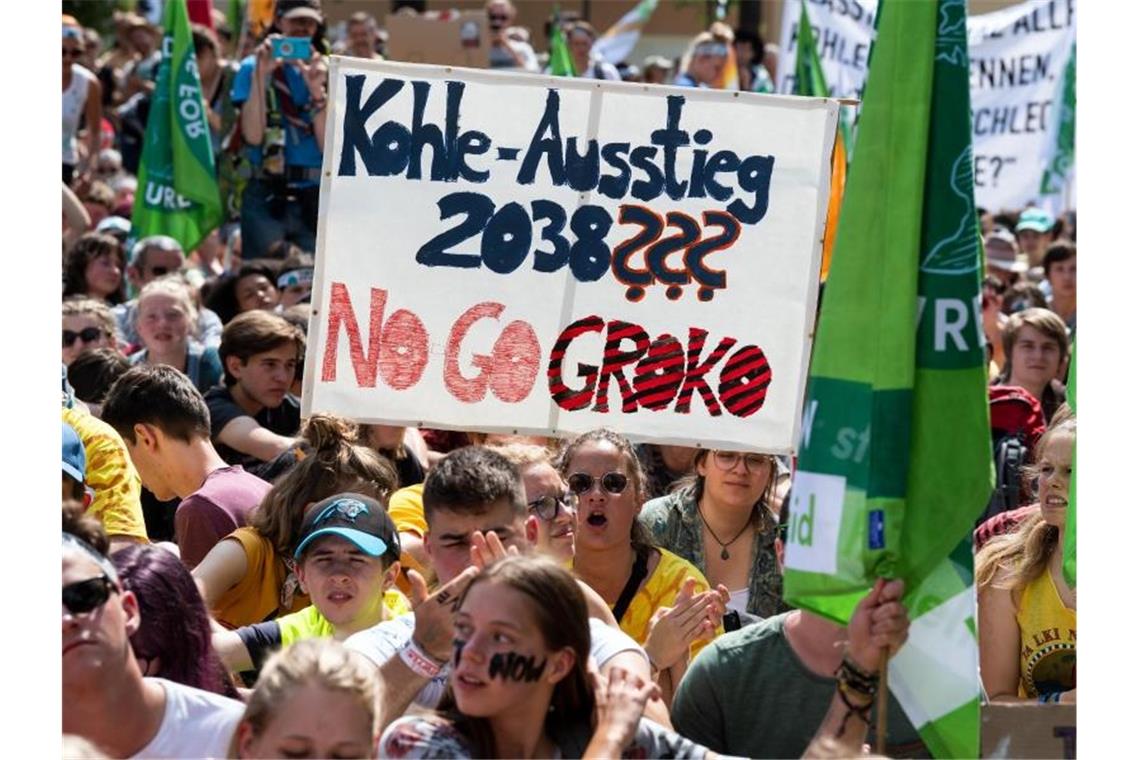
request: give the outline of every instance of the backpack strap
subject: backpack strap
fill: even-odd
[[[616,620],[620,622],[641,585],[648,574],[648,553],[639,547],[636,552],[635,560],[629,577],[618,599],[612,609]]]

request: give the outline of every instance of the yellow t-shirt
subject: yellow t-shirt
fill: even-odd
[[[659,608],[673,606],[677,595],[686,578],[691,576],[696,579],[694,594],[710,590],[710,585],[705,577],[697,567],[677,555],[658,547],[660,559],[655,569],[632,599],[625,613],[619,622],[621,629],[643,646],[649,633],[649,622]],[[690,661],[705,646],[711,639],[692,643],[690,650]],[[718,635],[724,632],[722,625],[714,632]]]
[[[99,419],[79,408],[62,408],[62,421],[74,427],[83,444],[86,458],[85,484],[94,491],[94,498],[86,513],[99,518],[108,537],[123,536],[147,542],[148,538],[141,506],[141,480],[130,459],[125,443],[115,430]]]
[[[332,637],[334,633],[333,626],[317,609],[313,604],[301,610],[284,616],[277,619],[281,635],[281,646],[288,646],[297,641],[310,638]],[[384,594],[385,620],[392,619],[411,611],[411,607],[406,597],[397,589],[388,589]]]
[[[241,527],[222,540],[234,539],[240,543],[246,555],[247,567],[246,573],[239,582],[220,596],[210,612],[221,625],[232,628],[255,624],[301,610],[310,604],[309,596],[301,590],[296,578],[284,561],[277,555],[271,541],[260,534],[253,527]]]
[[[423,539],[427,532],[427,526],[423,506],[423,484],[420,483],[397,490],[389,498],[388,513],[399,533],[410,533]],[[400,556],[401,572],[397,579],[397,587],[406,594],[411,594],[411,587],[406,574],[409,569],[414,569],[427,579],[431,577],[431,571],[419,563],[407,551],[402,551]]]
[[[1046,570],[1023,589],[1016,616],[1021,637],[1019,696],[1033,698],[1043,693],[1063,692],[1075,688],[1076,650],[1076,612],[1066,607],[1059,596],[1050,572]]]

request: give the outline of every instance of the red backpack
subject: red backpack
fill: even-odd
[[[1032,495],[1024,485],[1022,476],[1024,467],[1033,462],[1033,450],[1047,426],[1040,402],[1028,391],[1018,386],[996,385],[989,388],[991,435],[995,465],[995,490],[979,523],[999,513],[1017,508],[1032,500]]]

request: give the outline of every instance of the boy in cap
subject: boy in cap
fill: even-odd
[[[1054,217],[1047,211],[1032,206],[1027,208],[1021,213],[1016,228],[1017,237],[1021,249],[1027,254],[1030,266],[1034,268],[1041,267],[1046,247],[1052,242],[1052,232],[1055,222]]]
[[[384,507],[374,499],[355,493],[341,493],[322,500],[307,510],[294,556],[298,580],[312,602],[309,607],[274,620],[214,634],[213,643],[226,665],[235,673],[258,668],[272,651],[302,639],[331,636],[339,641],[390,618],[411,610],[405,597],[392,587],[399,573],[400,542],[396,528]]]

